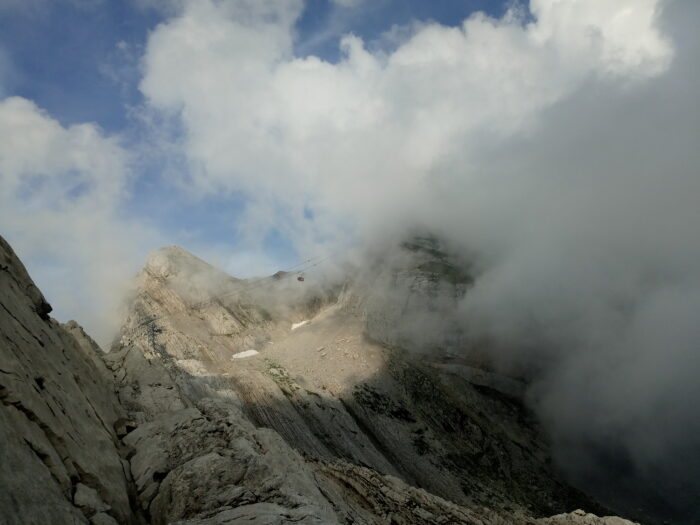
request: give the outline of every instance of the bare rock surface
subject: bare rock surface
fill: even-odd
[[[111,382],[105,380],[109,373],[89,340],[79,341],[71,334],[80,328],[73,324],[67,329],[47,317],[50,307],[29,277],[24,267],[4,239],[0,238],[0,368],[0,494],[0,521],[9,524],[37,524],[87,523],[99,510],[125,524],[131,520],[132,513],[129,505],[127,468],[118,452],[113,425],[122,412]],[[90,493],[90,504],[83,496]]]
[[[184,251],[170,247],[154,253],[138,278],[138,291],[119,339],[106,359],[115,376],[122,404],[139,427],[123,439],[135,451],[130,461],[142,507],[155,523],[192,520],[203,523],[230,523],[261,511],[261,523],[319,519],[327,523],[483,523],[516,522],[517,516],[548,515],[593,502],[552,477],[546,445],[532,419],[519,402],[492,389],[411,359],[405,352],[367,337],[367,322],[377,326],[378,306],[347,287],[324,287],[307,280],[302,284],[284,275],[247,282],[229,278]],[[238,487],[230,501],[192,499],[190,493],[215,494],[224,489],[212,484],[202,472],[235,472],[234,463],[257,465],[254,478],[217,475],[224,485]],[[295,472],[293,485],[275,483],[273,491],[261,491],[250,479],[278,479],[274,466]],[[248,455],[238,448],[241,442],[260,444],[262,432],[275,438],[276,457],[254,445]],[[296,510],[285,519],[278,509]]]
[[[537,524],[548,525],[639,525],[635,523],[615,516],[599,517],[593,514],[587,513],[582,510],[578,509],[573,512],[565,514],[556,515],[549,518],[538,520]]]
[[[391,334],[391,318],[377,310],[387,304],[366,298],[350,283],[335,285],[293,279],[294,273],[240,282],[175,246],[152,253],[138,278],[129,314],[111,351],[105,355],[76,322],[62,326],[47,317],[49,307],[8,245],[0,240],[0,325],[4,342],[0,352],[0,461],[0,523],[185,524],[344,524],[619,525],[631,523],[617,518],[600,518],[572,508],[598,509],[594,502],[558,480],[552,473],[547,444],[508,380],[477,372],[457,373],[452,366],[415,359],[394,345],[408,334]],[[416,293],[428,293],[435,282],[430,272],[446,272],[458,287],[468,280],[441,262],[436,266],[420,260],[419,277],[401,276],[402,283],[422,283]]]

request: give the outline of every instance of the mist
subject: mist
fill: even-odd
[[[345,246],[396,245],[417,227],[435,234],[474,269],[474,282],[458,301],[446,295],[445,303],[394,321],[442,336],[425,339],[424,348],[444,339],[444,332],[458,328],[463,352],[479,344],[502,373],[526,374],[531,385],[528,400],[554,441],[558,464],[568,476],[607,502],[632,512],[646,500],[645,513],[686,518],[697,490],[699,417],[694,405],[700,397],[697,311],[700,304],[700,210],[698,73],[700,43],[694,28],[700,14],[697,2],[533,2],[515,6],[499,20],[476,14],[455,29],[428,23],[399,31],[369,46],[351,34],[340,40],[344,55],[338,64],[293,55],[294,21],[302,11],[301,3],[200,2],[191,4],[152,34],[144,59],[143,93],[157,110],[178,115],[186,132],[181,145],[190,165],[191,181],[204,191],[242,190],[249,195],[249,212],[242,228],[256,236],[274,224],[293,240],[299,250],[332,250]],[[454,319],[428,313],[450,308]]]

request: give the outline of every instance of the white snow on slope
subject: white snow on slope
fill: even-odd
[[[305,320],[298,323],[293,323],[291,329],[294,330],[309,323],[309,321],[307,320]]]
[[[252,349],[237,353],[233,355],[232,354],[232,359],[246,358],[249,357],[259,354],[259,352],[255,350]]]

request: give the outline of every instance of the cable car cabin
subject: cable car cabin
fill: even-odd
[[[297,279],[299,282],[304,282],[304,280],[305,280],[303,276],[298,276]]]

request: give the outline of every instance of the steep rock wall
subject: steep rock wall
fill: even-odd
[[[86,523],[132,522],[128,491],[128,466],[121,457],[117,448],[114,424],[122,414],[109,373],[98,355],[100,351],[74,322],[65,328],[48,317],[50,307],[29,277],[24,267],[5,240],[0,238],[0,404],[0,497],[1,521],[10,525]]]

